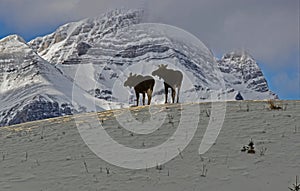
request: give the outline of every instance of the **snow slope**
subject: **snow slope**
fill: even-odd
[[[0,93],[1,97],[0,104],[0,126],[20,123],[30,121],[65,115],[69,115],[73,113],[80,112],[83,106],[92,111],[93,105],[82,101],[93,100],[95,99],[79,87],[77,92],[87,99],[83,100],[72,100],[72,95],[73,83],[66,77],[54,66],[43,59],[34,52],[26,43],[22,38],[16,35],[12,35],[0,40],[0,63],[2,70],[1,72],[2,80],[0,84]]]
[[[209,151],[202,155],[198,155],[198,149],[210,118],[206,114],[207,109],[211,108],[211,103],[189,104],[184,107],[188,112],[200,107],[200,119],[196,133],[189,145],[177,157],[158,168],[152,168],[137,170],[131,170],[112,165],[97,157],[87,146],[82,139],[75,124],[74,117],[79,124],[89,124],[92,114],[82,114],[72,117],[68,116],[6,127],[0,129],[0,151],[1,155],[0,166],[0,190],[29,190],[33,191],[48,190],[95,190],[150,191],[154,190],[161,191],[192,191],[196,190],[213,191],[217,190],[230,191],[240,190],[249,191],[277,191],[288,190],[295,182],[295,176],[300,174],[300,155],[299,151],[300,144],[299,140],[300,136],[300,101],[284,101],[276,103],[283,106],[284,110],[274,111],[268,110],[266,102],[258,101],[241,101],[237,102],[227,102],[226,118],[216,142]],[[156,105],[153,110],[158,111],[158,115],[162,116],[164,112],[173,117],[170,123],[170,118],[160,119],[162,124],[155,132],[145,135],[139,135],[126,130],[116,122],[116,116],[122,116],[127,110],[141,122],[149,120],[149,107],[142,107],[98,113],[99,118],[106,132],[116,141],[124,145],[138,149],[148,148],[161,144],[174,133],[178,125],[182,112],[181,105]],[[256,154],[248,154],[240,151],[242,146],[249,143],[250,138],[254,140]],[[192,124],[192,120],[196,116],[188,114],[189,120],[185,121],[186,125]],[[117,151],[111,149],[109,144],[104,148],[113,153]],[[94,130],[92,126],[86,130]]]

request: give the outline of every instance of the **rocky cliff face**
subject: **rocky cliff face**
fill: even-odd
[[[66,24],[58,28],[54,33],[34,39],[27,43],[20,37],[15,35],[0,40],[0,97],[0,126],[71,114],[75,112],[94,111],[96,107],[91,103],[98,102],[96,109],[111,109],[134,104],[134,91],[122,88],[122,83],[131,72],[146,75],[151,75],[158,65],[171,63],[169,67],[184,72],[183,87],[180,96],[180,102],[209,100],[212,94],[216,94],[218,99],[236,100],[249,99],[272,99],[278,97],[269,90],[267,83],[260,69],[254,59],[246,53],[233,52],[224,55],[222,59],[217,62],[212,53],[200,42],[195,39],[174,33],[174,30],[164,25],[141,24],[142,11],[113,11],[99,17],[86,19],[76,22]],[[163,88],[163,82],[157,78],[154,92],[153,103],[164,103]],[[123,93],[127,96],[120,97]],[[124,92],[115,93],[121,90]]]
[[[77,57],[84,54],[91,48],[90,44],[94,44],[102,39],[104,39],[107,35],[115,33],[120,29],[130,25],[137,24],[141,22],[142,15],[142,11],[127,11],[115,10],[98,17],[85,19],[81,21],[66,24],[58,28],[54,33],[47,35],[43,37],[39,37],[29,42],[30,46],[42,57],[51,63],[58,64],[71,64],[78,63],[81,61]]]
[[[245,51],[236,51],[225,54],[218,62],[218,66],[223,73],[227,88],[232,88],[240,91],[242,95],[245,99],[278,99],[278,96],[269,89],[267,82],[262,72],[257,63],[250,54]]]

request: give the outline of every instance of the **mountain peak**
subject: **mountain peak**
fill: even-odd
[[[141,9],[114,9],[97,17],[94,18],[101,19],[102,19],[106,17],[117,17],[123,15],[129,15],[141,17],[142,16],[144,11]]]
[[[0,40],[0,44],[9,42],[14,41],[16,41],[26,44],[26,41],[20,36],[16,34],[12,35],[10,35]]]
[[[244,60],[249,59],[254,60],[250,53],[245,50],[235,50],[233,51],[232,51],[223,55],[222,60],[237,60],[235,59]]]
[[[17,35],[10,35],[0,40],[0,52],[5,53],[16,53],[22,51],[28,52],[32,51],[31,47],[29,47],[25,40],[21,37]]]
[[[264,94],[264,96],[255,98],[256,99],[265,99],[270,97],[277,98],[279,97],[269,90],[268,84],[262,72],[254,58],[245,50],[237,50],[239,51],[234,51],[224,54],[221,60],[218,61],[219,68],[223,72],[225,76],[230,76],[227,81],[227,85],[236,89],[244,89],[246,93],[250,89]],[[248,96],[247,94],[245,97],[247,99],[253,99],[252,95]]]
[[[43,37],[39,37],[33,40],[28,43],[38,54],[51,63],[62,63],[69,59],[72,59],[83,52],[87,51],[86,47],[90,47],[91,44],[100,43],[105,37],[115,33],[119,29],[136,24],[141,23],[142,19],[143,11],[141,10],[134,10],[116,9],[97,17],[84,19],[80,21],[76,22],[68,23],[60,27],[53,33]],[[82,46],[85,48],[82,51]]]

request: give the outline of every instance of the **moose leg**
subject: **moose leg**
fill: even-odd
[[[139,94],[140,93],[136,92],[136,103],[137,101],[136,106],[138,106],[139,100]]]
[[[165,105],[167,103],[168,95],[168,86],[165,82],[164,84],[165,88]]]
[[[177,90],[177,103],[179,103],[179,98],[180,86],[179,86]]]
[[[172,102],[175,103],[175,99],[176,91],[173,87],[172,89]]]
[[[150,105],[152,97],[152,91],[150,88],[147,92],[148,101],[148,105]]]
[[[143,99],[142,102],[143,100],[143,105],[145,105],[145,92],[143,92]]]

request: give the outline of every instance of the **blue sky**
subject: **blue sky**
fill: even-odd
[[[18,34],[28,41],[38,36],[42,36],[52,32],[59,26],[67,22],[79,20],[83,18],[99,15],[112,9],[119,8],[141,8],[145,10],[145,21],[150,22],[158,22],[173,25],[181,28],[195,35],[217,55],[221,55],[233,50],[241,49],[245,49],[257,60],[265,75],[271,90],[278,94],[281,99],[300,99],[299,33],[299,0],[225,0],[162,0],[53,0],[0,0],[0,39],[10,34]]]

